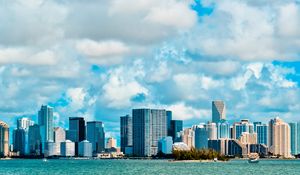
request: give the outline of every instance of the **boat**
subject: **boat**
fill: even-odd
[[[259,155],[256,153],[251,153],[249,156],[248,163],[258,163],[259,161]]]
[[[45,158],[44,157],[42,161],[45,162],[47,162],[49,160]]]

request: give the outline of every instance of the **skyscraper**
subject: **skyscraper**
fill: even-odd
[[[207,129],[205,125],[206,124],[201,124],[197,126],[196,126],[194,130],[195,134],[195,148],[199,149],[203,149],[208,148],[208,138],[209,138]]]
[[[262,122],[253,122],[254,128],[254,132],[257,132],[257,127],[258,125],[262,125]]]
[[[290,129],[290,134],[291,138],[290,136],[291,146],[291,154],[293,155],[297,155],[298,151],[297,150],[297,133],[298,135],[297,130],[297,123],[289,123]]]
[[[259,144],[263,144],[267,146],[268,146],[268,125],[264,124],[257,124],[256,127],[257,139],[257,143]]]
[[[8,156],[9,152],[9,127],[5,122],[1,121],[0,122],[0,157],[4,157]]]
[[[276,121],[276,119],[280,119],[278,118],[273,118],[275,119],[271,119],[268,124],[268,137],[269,135],[268,140],[268,144],[269,148],[271,148],[273,144],[273,126]]]
[[[152,109],[134,109],[132,110],[133,122],[133,153],[138,156],[147,156],[156,155],[158,151],[158,141],[162,138],[167,136],[167,121],[166,110]]]
[[[181,142],[181,136],[180,134],[183,130],[183,121],[181,120],[171,120],[171,124],[170,135],[171,136],[174,143],[177,142]]]
[[[125,115],[127,116],[120,117],[120,125],[121,147],[121,151],[126,154],[125,151],[126,149],[124,148],[128,147],[132,147],[132,117],[129,116],[129,115]]]
[[[193,147],[195,147],[195,132],[193,128],[185,128],[183,132],[182,133],[182,142],[184,142],[188,147],[190,149]]]
[[[205,127],[207,131],[208,135],[208,139],[212,140],[216,140],[217,138],[217,127],[216,123],[212,123],[210,122],[206,124],[205,123]]]
[[[40,129],[41,134],[40,134],[42,142],[42,152],[44,152],[44,147],[46,142],[51,141],[53,141],[53,108],[46,105],[42,105],[40,110],[38,113],[38,122]]]
[[[291,144],[290,135],[291,137],[290,130],[290,126],[282,120],[278,118],[276,118],[274,123],[273,126],[273,143],[271,148],[270,149],[273,154],[274,155],[278,155],[282,156],[286,158],[290,158],[291,156]]]
[[[219,123],[221,119],[225,120],[226,118],[226,110],[225,103],[223,101],[219,101],[220,100],[216,101],[212,101],[212,122],[215,123]]]
[[[248,121],[250,120],[245,119],[241,120],[241,122],[235,122],[233,125],[233,139],[239,139],[243,132],[254,133],[254,129],[253,124],[252,124]]]
[[[171,136],[172,137],[171,120],[172,120],[172,111],[166,111],[167,119],[167,130],[168,136]]]
[[[90,121],[92,122],[87,122],[87,139],[91,144],[92,142],[93,153],[101,153],[105,148],[105,137],[104,126],[102,122],[100,121]]]
[[[230,138],[230,125],[226,120],[222,120],[217,124],[217,128],[218,132],[217,130],[218,139],[223,139],[221,138],[228,139]]]
[[[85,121],[83,117],[70,117],[69,120],[69,130],[71,133],[77,135],[72,137],[73,138],[67,138],[70,140],[76,143],[77,141],[77,143],[82,141],[85,140]]]
[[[58,155],[62,154],[60,153],[60,149],[61,143],[66,141],[66,133],[65,129],[64,129],[60,127],[55,127],[54,130],[54,142],[55,148],[54,152]]]
[[[33,121],[25,117],[23,117],[18,119],[17,120],[17,128],[21,128],[27,130],[29,129],[29,126],[31,126],[35,123]]]
[[[42,147],[41,142],[42,142],[40,133],[40,129],[39,125],[35,124],[31,126],[29,126],[28,138],[29,152],[32,155],[41,155],[41,151]]]
[[[13,130],[13,151],[16,152],[20,152],[18,153],[22,156],[25,155],[25,147],[26,149],[25,145],[26,133],[25,129],[21,128],[20,128]]]

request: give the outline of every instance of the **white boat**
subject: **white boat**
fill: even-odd
[[[259,155],[256,153],[251,153],[249,156],[248,163],[258,163],[259,161]]]
[[[42,161],[45,162],[49,161],[45,158],[44,157]]]

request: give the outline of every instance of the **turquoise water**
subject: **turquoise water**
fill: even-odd
[[[241,160],[236,160],[224,163],[225,162],[211,163],[194,163],[174,162],[170,162],[163,160],[49,160],[48,162],[44,162],[41,160],[0,160],[0,174],[57,174],[61,175],[66,174],[99,174],[108,175],[123,174],[138,175],[143,174],[180,175],[184,174],[189,175],[195,174],[200,175],[212,175],[216,174],[234,175],[255,174],[262,175],[267,174],[274,175],[279,174],[281,175],[296,174],[300,175],[300,160],[262,160],[257,164],[248,164],[247,161]]]

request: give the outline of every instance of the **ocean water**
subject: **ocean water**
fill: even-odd
[[[16,159],[14,160],[0,160],[0,174],[45,174],[58,174],[60,175],[69,174],[73,175],[78,174],[95,174],[108,175],[125,174],[134,175],[151,174],[155,175],[159,174],[164,175],[207,175],[250,175],[254,174],[261,175],[267,174],[274,175],[287,175],[291,174],[300,175],[300,160],[262,160],[257,164],[250,164],[245,160],[234,160],[227,162],[194,163],[186,162],[170,162],[166,160],[48,160],[46,163],[41,160],[26,160]]]

